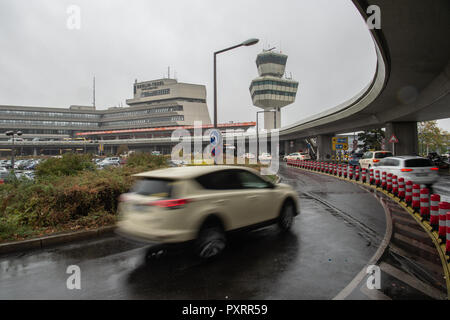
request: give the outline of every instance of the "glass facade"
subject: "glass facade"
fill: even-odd
[[[287,96],[294,97],[296,96],[296,92],[289,92],[273,90],[257,90],[252,94],[252,98],[253,98],[257,95],[269,94],[272,95]]]
[[[11,116],[35,117],[39,117],[62,118],[76,118],[93,119],[97,119],[101,118],[101,115],[97,114],[75,113],[52,112],[40,111],[32,111],[12,110],[0,110],[0,115]]]
[[[179,105],[174,106],[160,107],[148,109],[147,110],[127,111],[123,111],[115,113],[108,114],[104,114],[102,118],[106,119],[112,118],[127,117],[150,114],[165,113],[172,112],[183,111],[183,106]]]
[[[147,97],[152,96],[163,95],[170,94],[170,89],[162,89],[160,90],[151,91],[147,92],[143,92],[141,93],[141,97]]]
[[[103,126],[111,127],[112,126],[119,126],[130,125],[128,126],[139,125],[149,124],[160,123],[169,122],[184,121],[184,116],[182,115],[176,115],[172,116],[158,117],[144,119],[130,120],[124,120],[107,122],[103,123]]]
[[[99,123],[97,122],[83,122],[57,121],[35,120],[31,120],[13,119],[15,120],[7,119],[0,119],[0,125],[3,124],[11,124],[17,126],[23,125],[30,126],[56,126],[83,127],[99,127]]]
[[[280,86],[292,88],[298,88],[298,82],[288,82],[273,80],[258,80],[251,83],[250,89],[250,91],[252,87],[262,85],[267,85]]]
[[[262,65],[260,64],[273,63],[283,65],[285,65],[287,61],[287,56],[276,55],[270,54],[266,54],[268,55],[258,55],[257,58],[256,62],[257,66]]]

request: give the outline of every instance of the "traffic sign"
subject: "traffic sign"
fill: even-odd
[[[216,146],[220,144],[222,140],[222,136],[220,131],[216,129],[214,129],[210,131],[210,142],[212,146]]]
[[[348,150],[348,144],[346,143],[333,143],[332,146],[332,150]]]
[[[399,141],[397,137],[393,134],[392,135],[390,139],[389,138],[389,143],[398,143]]]
[[[332,143],[347,144],[348,144],[348,137],[333,137],[332,139]]]

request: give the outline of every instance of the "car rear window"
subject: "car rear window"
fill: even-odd
[[[421,158],[417,158],[419,159],[413,159],[405,160],[405,167],[432,167],[433,165],[431,161],[427,159]]]
[[[147,196],[162,197],[167,198],[171,197],[173,186],[173,180],[151,179],[140,179],[135,182],[134,186],[132,187],[131,192],[141,195]]]
[[[375,153],[375,158],[377,159],[381,159],[386,157],[390,157],[394,155],[390,152],[377,152],[379,153]]]

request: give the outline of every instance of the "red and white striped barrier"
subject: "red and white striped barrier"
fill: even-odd
[[[434,230],[438,230],[439,222],[439,209],[440,195],[436,194],[432,194],[430,197],[430,224],[433,229]]]
[[[386,178],[386,172],[382,172],[381,187],[384,189],[386,189],[387,185]]]
[[[391,192],[392,190],[392,175],[393,177],[392,173],[388,173],[390,174],[387,174],[387,181],[386,188],[388,192]]]
[[[422,218],[424,219],[428,219],[430,214],[429,199],[429,189],[427,188],[422,188],[420,191],[420,213]]]
[[[347,178],[347,165],[344,164],[343,167],[343,174],[344,178]]]
[[[401,199],[404,199],[405,197],[405,185],[404,178],[400,177],[399,179],[398,177],[398,192],[397,196]]]
[[[375,173],[375,178],[374,175],[374,170],[372,169],[370,169],[370,184],[374,184],[378,186],[380,185],[380,174],[379,170],[376,170]]]
[[[413,185],[412,181],[409,181],[409,179],[406,183],[406,190],[405,197],[405,201],[409,206],[412,202],[412,191]]]
[[[398,177],[396,175],[392,175],[392,192],[396,197],[398,194]]]
[[[445,241],[447,232],[447,213],[450,209],[450,203],[448,202],[440,202],[439,205],[439,227],[438,232],[439,238],[440,238],[444,241]]]
[[[360,177],[360,170],[359,166],[356,166],[355,169],[355,180],[359,181]]]
[[[420,185],[416,184],[413,185],[412,194],[412,207],[416,213],[417,212],[420,210]]]
[[[349,179],[353,179],[353,167],[352,165],[348,165],[348,177]]]
[[[362,182],[365,183],[369,180],[369,177],[367,176],[367,172],[366,168],[362,168]]]
[[[342,175],[342,165],[340,164],[338,164],[338,176],[341,177]]]

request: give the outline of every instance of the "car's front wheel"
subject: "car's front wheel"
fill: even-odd
[[[224,231],[222,227],[217,225],[212,226],[206,226],[202,228],[197,239],[195,244],[196,254],[200,257],[205,259],[209,259],[214,257],[218,255],[225,249],[226,243],[226,239]]]
[[[283,205],[279,217],[278,224],[281,229],[281,230],[285,231],[289,230],[292,226],[294,222],[295,212],[295,207],[293,202],[291,201],[286,201]]]

